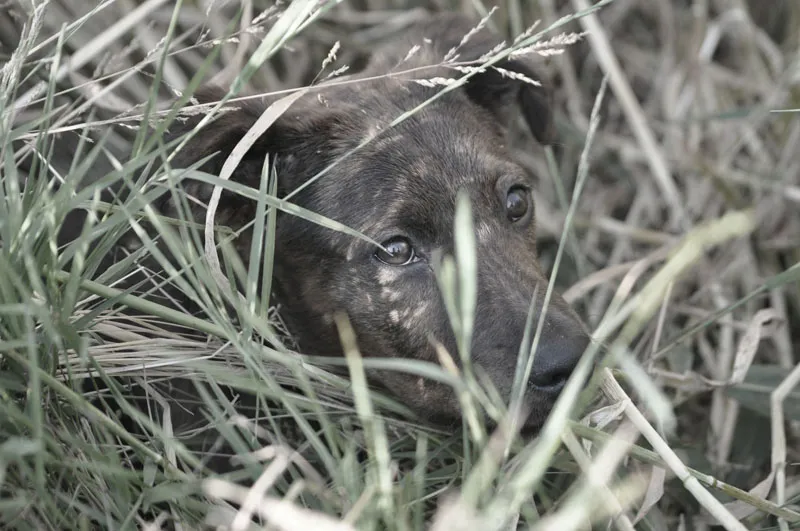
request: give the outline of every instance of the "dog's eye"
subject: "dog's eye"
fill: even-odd
[[[376,251],[375,256],[381,261],[389,265],[398,266],[407,265],[418,260],[413,247],[408,239],[404,237],[398,236],[385,241],[381,244],[383,248]]]
[[[509,220],[513,222],[519,221],[521,219],[526,215],[529,209],[529,194],[525,188],[519,186],[515,186],[508,191],[506,199],[506,214]]]

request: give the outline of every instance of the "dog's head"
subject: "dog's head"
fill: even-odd
[[[436,256],[452,253],[456,197],[461,188],[469,193],[476,232],[478,267],[478,302],[472,349],[473,363],[506,399],[510,394],[531,303],[535,298],[534,325],[539,314],[548,282],[537,261],[532,177],[513,160],[507,148],[507,124],[519,111],[540,143],[550,140],[551,112],[547,90],[530,82],[538,77],[521,58],[507,59],[471,78],[465,86],[452,90],[393,127],[389,123],[441,91],[444,79],[459,78],[463,73],[453,68],[417,68],[438,64],[475,24],[458,16],[440,16],[408,33],[405,43],[395,42],[376,52],[364,71],[299,100],[257,141],[231,178],[258,189],[266,156],[275,161],[281,197],[294,191],[338,158],[366,140],[371,141],[296,194],[291,201],[356,229],[383,245],[384,249],[289,215],[278,215],[273,287],[285,319],[304,353],[337,356],[342,354],[332,315],[344,311],[355,328],[360,349],[365,355],[437,361],[437,341],[457,360],[456,343],[434,273]],[[525,396],[529,428],[540,426],[589,341],[581,322],[559,295],[552,296]],[[172,165],[182,168],[214,153],[218,154],[202,168],[214,174],[265,107],[244,103],[200,132]],[[433,421],[461,418],[458,401],[449,387],[399,372],[380,373],[379,381],[408,405]],[[485,30],[473,36],[457,50],[458,62],[477,60],[498,44]],[[251,219],[256,209],[240,197],[227,197],[219,209],[234,226]],[[196,96],[202,101],[214,101],[223,94],[206,90]],[[401,61],[414,44],[422,46],[408,61]],[[414,72],[401,75],[395,72],[414,68]],[[376,79],[394,69],[395,75]],[[246,236],[241,245],[250,248]]]

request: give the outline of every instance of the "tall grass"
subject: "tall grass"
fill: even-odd
[[[459,343],[459,352],[441,354],[441,363],[362,358],[346,316],[338,319],[345,360],[321,360],[295,352],[276,311],[258,293],[269,293],[277,211],[299,216],[359,239],[367,236],[276,196],[276,176],[266,162],[258,190],[228,180],[242,152],[308,88],[282,86],[264,72],[292,83],[292,51],[305,50],[314,69],[332,56],[330,39],[344,37],[349,23],[358,25],[349,46],[368,48],[376,35],[399,30],[418,13],[385,11],[391,3],[373,0],[366,12],[348,11],[333,0],[262,7],[244,0],[218,12],[192,3],[150,0],[136,5],[110,0],[91,7],[75,3],[14,4],[2,21],[5,60],[0,78],[0,520],[9,529],[247,528],[308,529],[576,529],[609,524],[618,529],[677,529],[689,518],[694,526],[722,525],[725,529],[791,529],[800,523],[797,447],[800,283],[799,218],[787,214],[799,199],[800,177],[792,155],[800,138],[797,115],[745,108],[761,122],[743,125],[724,113],[737,98],[721,86],[725,69],[759,73],[758,89],[774,98],[767,109],[797,107],[797,45],[787,38],[783,50],[758,26],[744,18],[754,39],[733,42],[762,53],[744,64],[707,55],[726,18],[693,11],[708,32],[700,56],[718,65],[692,80],[679,63],[660,75],[680,85],[672,122],[640,102],[626,70],[658,56],[660,49],[630,49],[643,36],[633,28],[616,48],[607,34],[622,17],[646,20],[652,8],[607,1],[592,6],[577,0],[568,16],[547,0],[530,4],[511,0],[495,12],[478,3],[469,9],[518,36],[539,16],[544,21],[512,47],[526,47],[582,25],[590,34],[581,64],[547,46],[564,88],[557,102],[570,113],[559,158],[551,151],[531,158],[524,136],[514,140],[525,163],[558,184],[543,183],[536,195],[544,262],[551,260],[551,291],[573,268],[581,272],[565,295],[583,310],[594,330],[594,341],[537,439],[518,437],[519,403],[501,404],[470,370],[470,341],[477,297],[471,205],[462,196],[457,206],[455,254],[436,272]],[[251,84],[282,95],[238,145],[218,176],[171,168],[172,156]],[[401,370],[454,385],[464,411],[463,430],[454,434],[419,423],[404,405],[367,385],[369,369]],[[230,232],[214,226],[215,202],[224,188],[256,202],[252,245],[246,261],[232,250]],[[204,225],[190,222],[190,203],[175,187],[187,179],[216,186]],[[221,102],[193,110],[193,90],[213,75],[232,88]],[[171,123],[199,110],[203,124],[166,146],[161,135]],[[76,208],[89,212],[74,242],[58,249],[55,238]],[[150,205],[162,193],[180,198],[178,220],[162,218]],[[542,324],[531,319],[527,336],[534,346],[520,355],[520,383],[529,371]],[[681,134],[693,149],[702,137],[710,148],[675,160]],[[693,97],[715,111],[704,120],[683,111]],[[122,251],[118,244],[129,228],[143,241]],[[117,185],[131,190],[123,200],[100,193]],[[484,410],[500,422],[492,433],[479,420]],[[598,357],[602,361],[587,389],[580,387]],[[629,199],[621,223],[615,209],[620,195]],[[665,20],[683,16],[673,5],[658,13]],[[510,45],[487,60],[488,65],[513,51]],[[343,51],[336,68],[355,57]],[[785,11],[800,20],[796,6]]]

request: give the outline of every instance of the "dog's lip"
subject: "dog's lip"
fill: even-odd
[[[560,380],[554,383],[545,385],[535,384],[531,383],[530,388],[534,390],[539,392],[543,392],[554,396],[554,400],[557,395],[562,391],[566,384],[566,380]]]
[[[537,422],[534,424],[526,424],[521,427],[519,434],[525,440],[534,438],[539,435],[544,424],[544,422]]]

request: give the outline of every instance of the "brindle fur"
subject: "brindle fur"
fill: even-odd
[[[533,188],[533,179],[510,155],[507,138],[510,121],[520,110],[533,136],[543,144],[552,140],[551,106],[547,89],[488,70],[473,77],[465,87],[451,91],[392,129],[388,123],[437,93],[442,87],[425,87],[413,79],[454,78],[463,75],[455,70],[436,66],[476,23],[458,15],[438,15],[376,51],[362,73],[335,80],[300,99],[259,139],[230,178],[258,189],[265,157],[275,162],[281,198],[369,137],[373,140],[295,196],[292,202],[354,228],[380,242],[398,234],[408,236],[424,259],[410,266],[392,267],[377,261],[371,244],[283,213],[278,215],[274,272],[274,299],[304,354],[343,356],[332,314],[343,311],[351,319],[363,355],[438,361],[433,342],[438,340],[457,360],[456,343],[434,276],[434,256],[452,252],[456,195],[462,187],[470,194],[476,230],[478,261],[478,303],[472,348],[474,366],[485,373],[506,400],[510,394],[529,307],[538,288],[537,317],[548,281],[537,261],[534,217],[515,225],[504,214],[506,190],[514,183]],[[558,294],[553,295],[525,397],[529,430],[539,428],[589,340],[581,321]],[[271,102],[250,100],[202,129],[173,162],[173,168],[186,167],[207,156],[217,153],[202,169],[215,175],[237,142]],[[450,387],[403,373],[385,371],[371,376],[411,408],[432,421],[448,422],[461,417],[458,401]],[[238,196],[224,193],[217,218],[237,229],[253,218],[256,205]],[[458,50],[458,62],[476,60],[500,42],[484,29]],[[499,62],[498,67],[536,79],[540,78],[524,59]],[[223,96],[222,90],[206,88],[195,94],[200,102],[215,102]],[[175,138],[196,125],[198,119],[192,119],[170,131]],[[251,242],[246,231],[237,243],[246,259]],[[212,192],[194,184],[191,191],[205,200]],[[167,214],[175,212],[167,199],[156,206]],[[423,46],[410,60],[402,61],[413,45]],[[384,74],[413,69],[414,73],[371,79]]]

